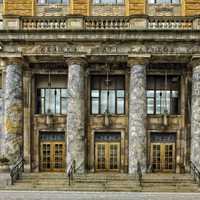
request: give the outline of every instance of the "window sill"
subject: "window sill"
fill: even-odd
[[[125,6],[125,4],[119,4],[105,3],[93,3],[93,6]]]
[[[68,115],[66,114],[53,114],[50,116],[57,117],[66,117]],[[34,114],[35,117],[46,117],[48,115],[46,114]]]
[[[147,117],[157,117],[158,118],[163,116],[165,114],[147,114]],[[166,116],[173,117],[180,117],[183,115],[179,114],[169,114]]]
[[[126,117],[129,115],[125,114],[109,114],[110,117]],[[91,114],[87,116],[91,117],[103,117],[106,115],[102,114]]]

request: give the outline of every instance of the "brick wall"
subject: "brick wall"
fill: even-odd
[[[136,15],[145,14],[145,0],[129,0],[129,15]]]
[[[89,13],[88,9],[89,7],[88,5],[90,1],[88,0],[71,0],[72,6],[71,4],[72,11],[71,13],[75,15],[88,15]]]
[[[34,0],[4,0],[4,13],[5,15],[9,15],[26,16],[32,16],[33,14],[33,6]]]
[[[199,15],[200,13],[200,0],[185,0],[185,10],[184,8],[185,12],[185,15],[188,16],[195,15]]]

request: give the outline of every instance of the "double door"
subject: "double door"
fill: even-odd
[[[96,142],[95,147],[95,165],[96,171],[119,171],[120,169],[120,142]]]
[[[158,172],[171,172],[175,171],[175,143],[151,143],[151,162],[153,170],[153,171]]]
[[[40,149],[41,154],[40,157],[40,167],[41,171],[58,172],[64,171],[65,169],[65,143],[63,142],[55,142],[49,141],[51,142],[41,142]]]

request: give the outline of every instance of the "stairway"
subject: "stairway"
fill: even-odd
[[[51,191],[89,191],[93,192],[97,191],[102,192],[110,191],[121,192],[200,192],[200,188],[195,184],[190,174],[158,174],[160,173],[152,174],[145,174],[143,177],[143,182],[141,187],[136,177],[131,175],[126,174],[110,173],[93,173],[81,175],[76,175],[74,180],[70,186],[68,185],[68,181],[64,173],[24,173],[22,179],[17,181],[14,186],[8,186],[0,189],[9,190],[28,190]]]

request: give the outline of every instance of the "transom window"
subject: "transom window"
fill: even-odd
[[[179,76],[148,76],[147,79],[147,89],[146,93],[147,99],[147,114],[163,114],[165,111],[169,114],[178,114],[179,108],[178,104],[179,100]]]
[[[38,2],[37,0],[38,4],[68,4],[68,0],[38,0]]]
[[[93,0],[93,4],[124,4],[124,0]]]
[[[179,4],[180,2],[180,0],[148,0],[149,4]]]
[[[124,114],[125,112],[125,83],[124,76],[108,76],[110,77],[104,76],[92,76],[91,81],[91,113],[94,114],[103,114],[107,112],[111,114]]]

